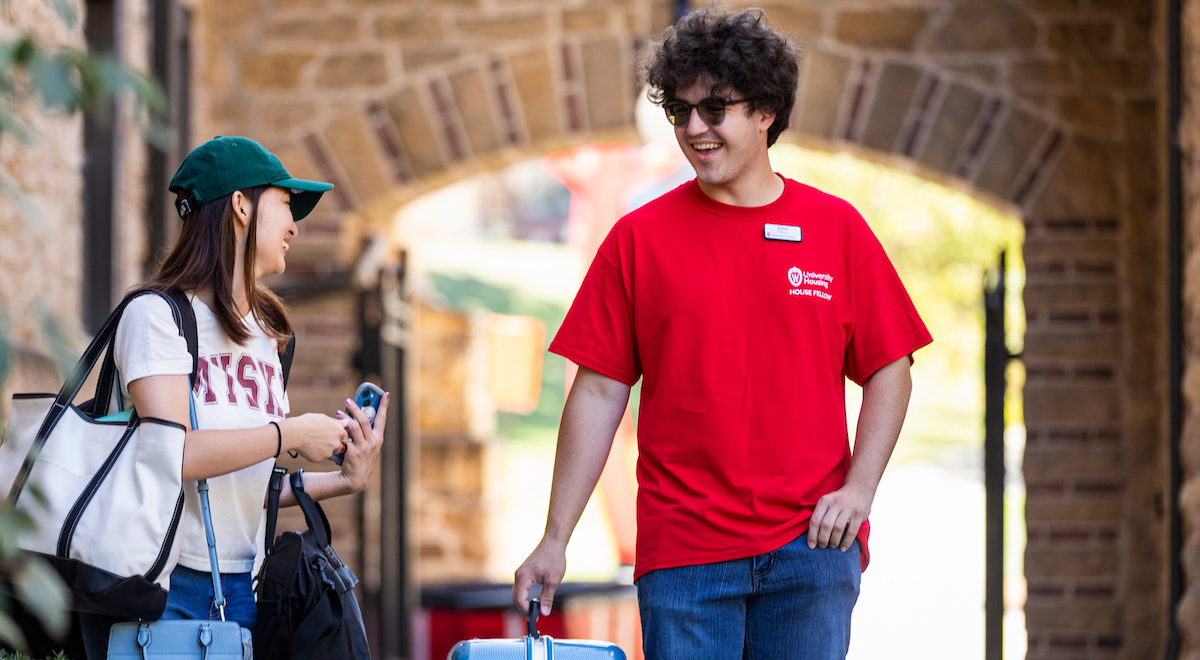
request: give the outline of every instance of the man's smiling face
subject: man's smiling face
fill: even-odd
[[[711,127],[703,121],[696,110],[692,109],[687,126],[675,126],[675,135],[684,154],[695,170],[700,183],[710,188],[725,188],[736,184],[739,178],[750,172],[756,160],[766,157],[767,141],[767,130],[774,121],[774,115],[758,111],[748,114],[746,104],[739,103],[726,106],[723,122]],[[714,97],[730,100],[742,99],[741,94],[728,90],[714,90],[708,81],[700,81],[685,89],[677,90],[675,98],[693,105],[704,99]]]

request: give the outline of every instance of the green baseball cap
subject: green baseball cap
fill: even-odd
[[[217,136],[196,148],[185,157],[169,184],[169,191],[183,194],[175,203],[180,216],[184,219],[203,204],[240,190],[265,185],[271,185],[288,189],[291,194],[291,208],[294,220],[299,221],[311,212],[324,192],[333,188],[334,184],[293,178],[274,155],[256,141],[243,137],[227,137]]]

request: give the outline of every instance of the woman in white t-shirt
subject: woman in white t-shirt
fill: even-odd
[[[194,399],[198,429],[186,434],[183,468],[186,504],[175,542],[180,562],[172,573],[164,618],[215,619],[208,549],[194,480],[207,479],[223,589],[227,600],[225,617],[254,630],[256,611],[251,576],[266,492],[274,461],[283,452],[293,452],[312,462],[323,462],[335,453],[345,451],[341,471],[306,473],[305,490],[317,500],[364,490],[380,452],[388,400],[385,395],[373,428],[351,400],[346,402],[353,418],[339,411],[337,419],[314,412],[290,418],[278,352],[293,332],[282,301],[259,282],[261,277],[285,271],[285,257],[300,220],[308,214],[331,184],[291,178],[278,159],[255,141],[238,137],[217,137],[189,153],[170,183],[183,223],[181,235],[147,286],[163,290],[181,288],[191,300],[198,329],[198,365],[190,395]],[[193,361],[164,298],[151,295],[138,297],[128,305],[117,330],[114,356],[120,375],[121,393],[141,415],[168,419],[189,427],[189,378]],[[105,658],[110,618],[84,615],[80,617],[89,659]],[[296,504],[286,479],[280,505]]]

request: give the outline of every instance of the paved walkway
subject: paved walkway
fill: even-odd
[[[849,660],[905,659],[936,660],[982,660],[984,653],[984,488],[978,468],[949,468],[923,464],[890,466],[881,483],[872,509],[871,563],[863,578],[860,598],[855,611]],[[1005,659],[1014,660],[1025,657],[1024,617],[1018,609],[1006,617]]]

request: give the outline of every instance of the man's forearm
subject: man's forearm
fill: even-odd
[[[599,479],[608,457],[615,433],[628,403],[629,387],[595,372],[581,368],[573,385],[565,405],[560,427],[553,476],[551,497],[544,539],[565,547]]]
[[[896,444],[906,413],[911,393],[910,359],[907,355],[898,360],[882,367],[864,383],[863,400],[857,427],[855,443],[846,484],[867,489],[873,496]]]
[[[863,404],[859,416],[855,444],[845,484],[840,489],[822,496],[815,506],[809,522],[808,543],[810,548],[838,547],[844,552],[850,548],[861,526],[869,515],[877,487],[896,443],[904,419],[911,390],[909,357],[905,356],[875,372],[864,384]]]
[[[628,402],[629,386],[590,370],[581,367],[569,393],[561,421],[545,535],[539,544],[514,574],[513,601],[522,612],[527,610],[529,590],[534,583],[543,585],[541,610],[544,616],[550,613],[555,591],[566,572],[566,545],[603,471],[615,434]]]

